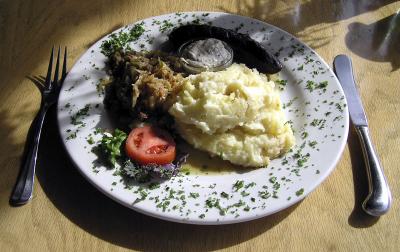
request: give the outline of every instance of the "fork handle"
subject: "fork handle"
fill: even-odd
[[[17,180],[10,197],[10,205],[22,205],[28,202],[32,197],[37,156],[41,133],[42,128],[45,116],[48,109],[48,106],[44,103],[41,107],[37,115],[32,123],[28,134],[23,157],[22,156],[20,171]]]

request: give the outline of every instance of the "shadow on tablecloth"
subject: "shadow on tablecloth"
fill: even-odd
[[[322,30],[330,30],[337,25],[338,21],[349,19],[367,12],[373,11],[397,1],[395,0],[377,0],[373,1],[369,0],[351,1],[332,1],[328,3],[323,0],[295,1],[284,2],[286,1],[273,0],[269,1],[263,0],[254,0],[246,1],[236,0],[235,3],[237,11],[232,14],[252,17],[276,26],[292,34],[314,49],[321,47],[330,43],[337,35],[330,32],[323,35],[316,35]],[[221,11],[232,13],[228,8],[220,7]],[[362,44],[365,41],[360,40]]]
[[[357,22],[351,23],[348,27],[348,32],[346,35],[345,41],[348,48],[354,53],[363,58],[377,62],[390,62],[392,67],[392,73],[400,68],[400,24],[400,12],[398,12],[385,18],[369,24],[365,24]]]

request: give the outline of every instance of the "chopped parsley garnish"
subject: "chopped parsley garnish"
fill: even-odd
[[[225,193],[227,192],[222,192],[221,191],[220,196],[224,198],[229,198],[229,194]]]
[[[267,191],[259,191],[258,194],[262,199],[267,199],[272,195]]]
[[[251,182],[244,187],[247,189],[256,185],[256,183],[255,182]]]
[[[276,83],[277,83],[280,90],[284,90],[284,88],[287,84],[287,80],[282,80],[284,79],[280,80],[277,80]]]
[[[320,82],[318,86],[317,87],[317,88],[322,89],[326,88],[328,85],[328,81],[322,81],[324,82]]]
[[[306,83],[306,89],[310,91],[311,92],[316,89],[323,89],[324,93],[326,90],[327,85],[328,87],[328,83],[329,82],[325,81],[319,83],[313,82],[315,81],[308,80]]]
[[[244,182],[243,180],[239,180],[237,181],[236,181],[234,185],[233,184],[233,188],[236,190],[234,191],[237,191],[244,187]]]
[[[150,183],[148,186],[149,189],[152,190],[156,189],[160,187],[160,185],[161,184],[157,183],[153,182],[155,183]]]
[[[299,98],[297,97],[295,97],[288,102],[289,103],[283,104],[283,109],[290,107],[293,103],[295,101]]]
[[[87,140],[87,142],[91,145],[95,143],[95,142],[92,136],[90,136]]]
[[[164,213],[165,211],[168,207],[170,205],[170,201],[166,200],[162,202],[161,202],[157,205],[156,206],[157,208],[161,208]]]
[[[214,207],[218,209],[221,216],[227,215],[226,214],[227,210],[226,208],[222,208],[220,204],[219,199],[215,198],[208,198],[205,203],[207,208],[212,208]]]
[[[129,43],[134,41],[138,39],[145,31],[143,22],[140,23],[135,25],[127,32],[119,31],[121,32],[111,34],[108,38],[108,40],[103,41],[100,47],[101,49],[101,53],[108,57],[117,51],[130,49],[129,44]]]
[[[174,26],[171,22],[167,20],[163,20],[163,21],[160,27],[160,31],[163,33]]]
[[[77,137],[76,132],[74,132],[70,134],[66,139],[68,140],[75,139]]]
[[[303,156],[299,159],[297,161],[297,165],[300,167],[305,166],[303,165],[307,162],[309,158],[309,154],[307,152],[307,154]]]
[[[199,193],[196,193],[190,192],[189,197],[192,198],[196,199],[197,198],[200,196]]]
[[[302,187],[300,190],[296,191],[296,196],[300,196],[304,193],[304,189]]]
[[[322,129],[326,127],[325,126],[326,120],[324,119],[314,119],[310,124],[311,126],[318,127],[318,129]]]
[[[241,194],[241,196],[245,197],[251,194],[245,191],[242,191]]]
[[[304,139],[308,137],[308,132],[304,132],[306,131],[302,132],[301,137],[303,139]]]
[[[344,106],[339,103],[336,103],[335,105],[337,109],[341,112],[343,112],[343,108]]]
[[[310,147],[315,148],[315,146],[317,143],[317,141],[310,141],[308,144]]]
[[[80,125],[80,127],[83,127],[85,125],[82,120],[85,116],[88,116],[88,111],[90,110],[91,106],[90,104],[86,104],[83,109],[78,110],[78,112],[70,117],[72,126],[73,125]]]

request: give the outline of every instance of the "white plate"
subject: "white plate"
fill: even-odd
[[[93,133],[96,128],[112,128],[112,122],[105,112],[102,103],[104,95],[95,90],[99,80],[107,76],[104,70],[106,57],[102,55],[99,48],[105,37],[94,44],[78,61],[69,72],[59,97],[58,110],[58,118],[61,135],[67,151],[80,172],[95,186],[106,195],[124,205],[144,214],[171,221],[198,224],[226,224],[247,221],[269,215],[286,208],[301,200],[323,182],[332,171],[339,159],[346,143],[349,121],[346,103],[343,92],[338,81],[329,67],[314,51],[291,35],[276,27],[254,19],[225,13],[203,12],[172,13],[138,21],[144,23],[146,31],[137,41],[132,43],[132,49],[156,49],[167,39],[167,35],[171,30],[170,24],[193,22],[206,23],[231,29],[237,29],[242,33],[248,33],[272,52],[277,54],[284,66],[279,76],[289,82],[282,93],[282,100],[286,104],[292,101],[285,111],[294,128],[297,145],[285,157],[273,160],[268,167],[240,172],[235,171],[219,174],[183,174],[160,184],[158,188],[150,189],[145,185],[132,183],[127,186],[119,175],[115,174],[115,170],[109,170],[96,164],[96,156],[91,151],[92,145],[87,142],[91,135],[97,141],[101,136]],[[87,116],[79,116],[80,125],[71,125],[71,117],[87,105],[90,105]],[[309,90],[311,86],[326,81],[329,85],[324,89]],[[294,155],[299,149],[302,156],[310,155],[303,163]],[[238,181],[243,181],[243,188],[236,190],[233,185]],[[113,32],[127,31],[132,25]]]

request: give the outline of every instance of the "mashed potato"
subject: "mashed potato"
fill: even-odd
[[[218,155],[223,159],[239,165],[257,167],[268,165],[270,160],[288,151],[294,144],[295,140],[290,125],[286,123],[286,119],[281,107],[280,96],[273,81],[268,81],[266,76],[241,64],[234,64],[224,71],[216,72],[205,72],[185,78],[182,91],[178,94],[176,102],[168,111],[175,119],[178,131],[182,137],[196,148],[206,151],[213,155]]]

